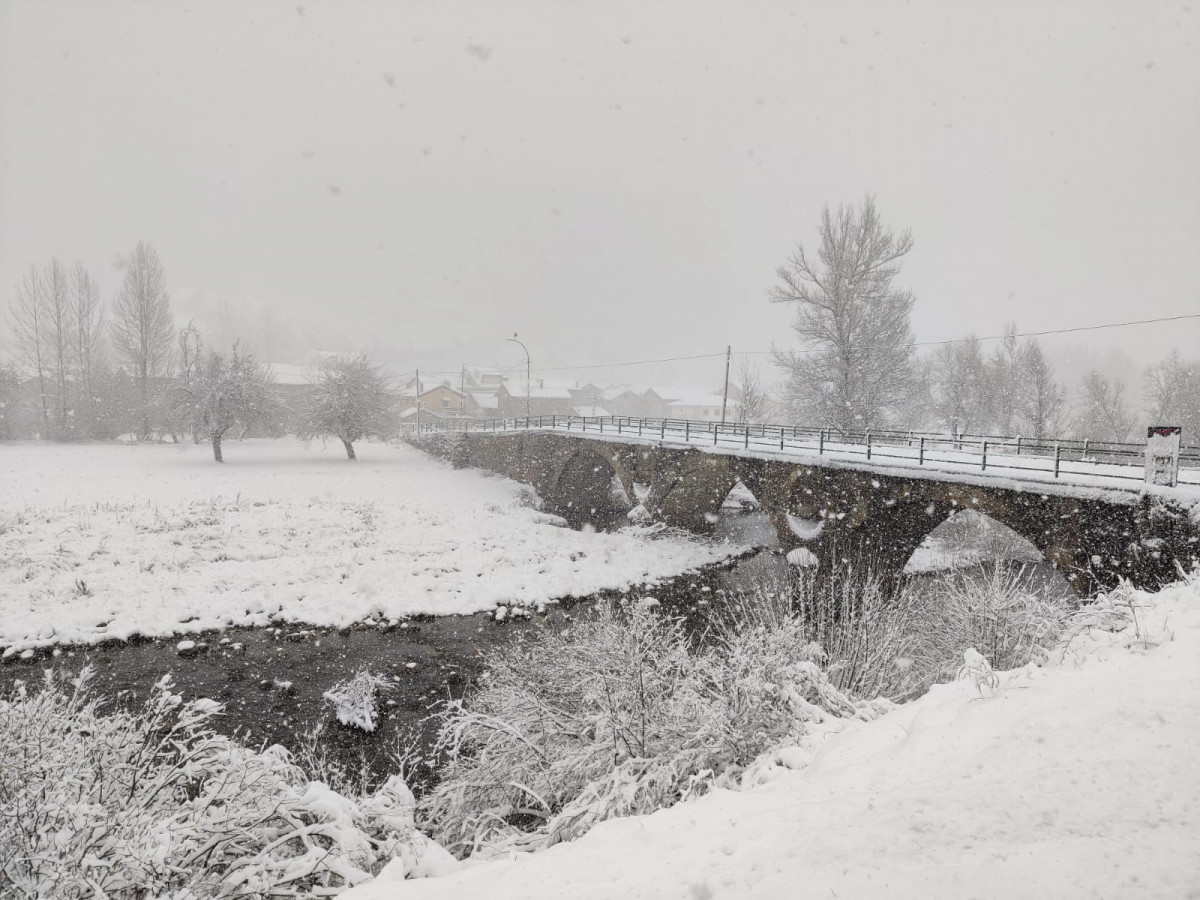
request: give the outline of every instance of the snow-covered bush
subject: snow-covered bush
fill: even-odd
[[[890,591],[881,577],[871,571],[837,570],[821,579],[800,579],[795,597],[798,616],[806,623],[805,636],[827,650],[829,677],[835,685],[858,696],[905,700],[921,695],[933,684],[953,680],[962,664],[964,650],[974,647],[997,672],[1019,667],[1056,644],[1072,612],[1066,602],[1041,592],[1023,571],[990,565],[947,574],[940,579],[916,581],[899,591]]]
[[[423,823],[441,843],[463,857],[483,848],[545,846],[580,836],[599,821],[618,816],[647,813],[701,793],[777,743],[797,737],[807,722],[829,715],[870,715],[875,710],[836,691],[815,661],[819,650],[802,641],[792,620],[782,629],[759,623],[725,631],[706,647],[692,651],[679,621],[657,614],[649,604],[605,604],[567,630],[541,629],[527,641],[491,652],[487,660],[487,677],[463,700],[445,705],[438,744],[445,760],[441,783],[422,800]]]
[[[394,686],[385,678],[363,669],[352,678],[336,683],[323,694],[323,699],[333,706],[338,721],[345,726],[358,728],[365,732],[370,733],[375,731],[378,708],[378,694],[382,691],[389,691]]]
[[[927,674],[934,682],[952,679],[960,663],[964,649],[975,648],[996,672],[1018,668],[1058,643],[1072,611],[1067,602],[1044,592],[1027,577],[1023,569],[1011,570],[997,564],[949,574],[927,589],[915,588],[904,593],[902,604],[909,633],[912,668]]]
[[[0,895],[35,897],[179,898],[292,896],[308,891],[329,893],[365,881],[396,857],[409,872],[444,869],[449,857],[413,828],[413,797],[400,778],[393,778],[369,796],[348,798],[306,777],[281,747],[254,752],[211,730],[210,720],[222,707],[209,699],[187,702],[171,691],[169,677],[159,681],[142,709],[102,711],[88,690],[89,670],[68,686],[48,678],[36,693],[21,687],[0,702]]]

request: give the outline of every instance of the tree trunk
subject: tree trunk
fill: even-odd
[[[347,455],[350,460],[356,460],[356,457],[352,442],[342,439],[344,445],[347,453]]]
[[[140,372],[141,416],[141,433],[139,438],[144,441],[149,440],[149,431],[148,384],[148,374],[144,368]],[[218,457],[217,461],[220,462],[219,453],[219,438],[214,438],[214,449]]]
[[[211,437],[214,460],[218,463],[223,463],[222,451],[221,446],[222,436],[219,432],[214,432]]]

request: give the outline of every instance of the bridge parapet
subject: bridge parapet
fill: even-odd
[[[564,515],[575,527],[588,522],[604,527],[620,520],[630,504],[639,503],[651,518],[698,533],[707,533],[730,489],[740,481],[754,494],[774,526],[784,550],[807,547],[825,567],[847,559],[870,564],[898,576],[926,535],[957,510],[972,509],[987,515],[1031,541],[1083,597],[1115,586],[1124,577],[1140,587],[1158,587],[1200,564],[1200,495],[1161,489],[1106,489],[1066,482],[967,477],[960,472],[872,465],[868,470],[839,459],[789,459],[782,455],[675,444],[642,436],[536,428],[423,435],[419,444],[455,464],[490,470],[533,486],[551,511]]]

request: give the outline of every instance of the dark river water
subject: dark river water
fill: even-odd
[[[177,637],[84,649],[63,648],[57,656],[44,655],[0,665],[0,692],[6,692],[18,678],[33,683],[47,667],[74,674],[87,663],[94,667],[94,691],[119,703],[139,703],[162,676],[170,672],[178,690],[189,698],[208,697],[226,705],[215,726],[255,747],[278,743],[293,749],[318,722],[325,725],[320,740],[327,753],[349,767],[367,766],[374,777],[386,776],[394,766],[387,752],[398,743],[418,746],[426,758],[437,731],[429,713],[439,701],[460,696],[483,669],[482,653],[534,628],[559,625],[586,611],[594,601],[614,593],[548,606],[546,614],[497,622],[492,614],[413,619],[399,623],[330,630],[298,625],[275,628],[234,628],[188,637],[203,646],[203,653],[180,654]],[[740,558],[631,593],[637,596],[653,595],[666,610],[682,615],[693,634],[707,627],[711,611],[734,593],[787,579],[788,564],[772,545],[778,545],[765,516],[729,511],[717,525],[718,537],[758,547]],[[337,683],[366,668],[391,680],[395,688],[382,695],[378,728],[373,734],[338,724],[322,694]],[[432,774],[427,768],[417,771],[418,783]]]

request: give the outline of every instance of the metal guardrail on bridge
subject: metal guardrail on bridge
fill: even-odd
[[[420,426],[420,433],[468,431],[495,433],[526,431],[558,431],[598,437],[637,438],[752,452],[793,453],[841,458],[863,457],[866,461],[961,471],[1004,472],[1014,478],[1117,481],[1127,483],[1144,481],[1145,444],[1079,440],[1038,440],[1016,436],[977,435],[888,430],[847,432],[835,429],[751,423],[719,423],[683,419],[551,415],[485,420],[447,420]],[[1179,485],[1200,486],[1200,447],[1181,448]]]

